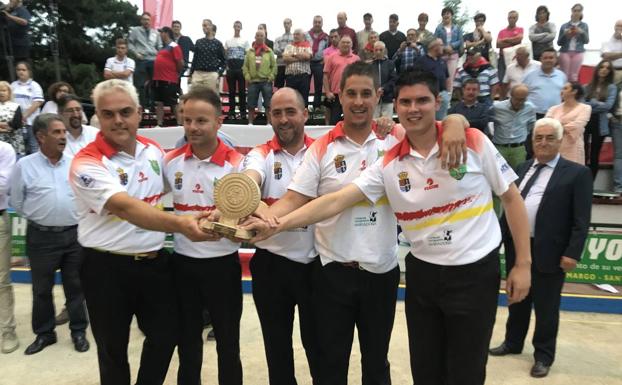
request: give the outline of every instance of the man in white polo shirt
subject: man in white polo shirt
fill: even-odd
[[[193,242],[184,235],[175,233],[173,267],[180,312],[180,324],[178,385],[193,385],[201,383],[201,370],[203,358],[203,308],[209,311],[217,342],[219,382],[223,384],[242,385],[242,367],[240,359],[239,334],[242,304],[241,269],[238,252],[240,244],[218,236],[210,237],[207,242]],[[210,88],[194,87],[183,98],[183,116],[186,144],[166,154],[164,163],[164,178],[172,190],[175,212],[179,217],[215,209],[214,188],[217,181],[226,175],[238,171],[243,156],[222,142],[216,135],[222,121],[220,97]]]
[[[118,38],[115,45],[116,51],[116,55],[107,59],[105,64],[103,77],[106,79],[118,79],[127,81],[131,83],[133,82],[133,75],[135,68],[135,61],[127,56],[128,47],[126,39]]]
[[[317,354],[314,312],[312,308],[312,279],[313,263],[318,255],[314,247],[314,226],[306,226],[288,231],[256,244],[256,250],[250,264],[253,281],[253,297],[261,325],[269,374],[270,384],[296,384],[292,344],[293,323],[296,305],[298,309],[301,338],[306,354],[312,378],[317,379]],[[303,132],[308,115],[302,95],[292,88],[284,87],[275,92],[271,100],[270,119],[275,135],[270,141],[253,149],[245,158],[243,168],[245,173],[254,179],[261,188],[262,200],[269,205],[274,204],[285,194],[292,178],[313,140]]]
[[[137,135],[140,113],[136,90],[131,83],[116,79],[100,82],[93,91],[93,98],[101,129],[95,140],[78,153],[72,162],[69,181],[75,193],[79,219],[78,241],[85,248],[81,277],[93,333],[97,345],[101,385],[129,384],[131,375],[127,355],[130,325],[134,314],[145,337],[136,384],[163,384],[177,339],[177,310],[167,254],[163,248],[165,232],[180,232],[194,241],[207,240],[208,236],[199,229],[197,217],[173,215],[162,211],[161,199],[165,192],[163,176],[163,151],[155,142]]]
[[[58,104],[58,112],[63,118],[67,130],[66,137],[66,144],[64,154],[73,157],[83,148],[95,139],[99,130],[92,126],[82,124],[83,109],[80,101],[75,95],[67,94],[60,98]]]
[[[416,384],[432,384],[440,381],[452,384],[483,384],[489,343],[495,318],[499,283],[499,263],[497,251],[501,238],[500,228],[493,210],[491,190],[501,196],[517,247],[517,263],[508,278],[508,292],[510,303],[521,301],[528,293],[530,273],[529,233],[525,208],[517,188],[512,183],[516,176],[485,135],[476,129],[467,129],[468,158],[466,163],[449,171],[442,169],[437,159],[438,139],[443,129],[435,120],[435,111],[440,105],[436,78],[432,74],[407,72],[396,83],[395,107],[407,136],[345,188],[317,199],[279,220],[278,230],[296,227],[324,220],[362,202],[378,202],[387,198],[412,248],[406,260],[407,270],[406,309],[413,380]],[[375,240],[394,237],[378,232]]]

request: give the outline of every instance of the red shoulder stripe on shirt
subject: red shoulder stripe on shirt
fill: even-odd
[[[182,155],[187,156],[187,154],[190,150],[190,144],[186,144],[182,146],[166,153],[164,157],[164,163],[168,163],[174,159]],[[190,154],[191,156],[191,151]]]
[[[337,139],[341,137],[345,137],[345,134],[343,130],[343,122],[338,122],[336,126],[331,130],[327,133],[318,139],[314,141],[312,146],[313,152],[318,160],[322,159],[325,154],[327,150],[328,145],[333,142]]]

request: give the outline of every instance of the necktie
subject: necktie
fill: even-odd
[[[539,164],[535,166],[536,170],[527,181],[521,192],[521,196],[525,199],[530,190],[535,183],[539,174],[541,171],[546,165],[547,164]]]

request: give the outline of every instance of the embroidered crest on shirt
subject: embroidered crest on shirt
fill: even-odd
[[[337,173],[344,173],[347,169],[345,158],[343,155],[336,155],[334,159],[334,163]]]
[[[398,174],[400,191],[405,192],[407,192],[411,190],[411,184],[407,172],[403,171]]]
[[[160,168],[159,164],[157,160],[149,160],[151,167],[155,173],[159,176],[160,174]]]
[[[466,165],[463,164],[459,166],[460,167],[450,169],[449,172],[451,177],[457,180],[461,180],[463,178],[467,171]]]
[[[121,185],[126,186],[128,183],[128,175],[124,170],[124,169],[119,167],[119,168],[116,169],[117,174],[118,172],[119,180]]]
[[[177,190],[181,190],[183,185],[183,172],[179,172],[179,171],[174,174],[175,177],[174,182],[174,186]]]
[[[274,177],[276,180],[280,180],[282,177],[282,164],[279,162],[275,162],[273,167]]]
[[[90,175],[86,174],[80,174],[79,177],[82,184],[86,187],[90,187],[90,186],[94,181],[94,180]]]

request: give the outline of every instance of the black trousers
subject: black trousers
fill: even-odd
[[[285,86],[285,65],[280,65],[278,66],[277,67],[277,72],[274,83],[274,87],[279,88],[281,88]]]
[[[599,170],[599,159],[602,145],[604,141],[604,137],[600,135],[600,130],[599,125],[600,119],[599,114],[592,114],[586,126],[584,133],[584,141],[586,160],[586,165],[588,165],[592,173],[593,179],[595,179]]]
[[[80,269],[82,262],[82,249],[77,240],[77,226],[61,232],[54,232],[42,231],[28,224],[26,238],[26,252],[29,258],[32,277],[33,304],[32,313],[32,328],[34,333],[38,335],[55,335],[55,311],[52,292],[54,284],[55,271],[60,268],[64,293],[66,298],[66,305],[69,317],[69,325],[72,336],[84,335],[88,322],[80,279]]]
[[[242,69],[235,69],[231,68],[227,70],[227,80],[229,96],[229,114],[235,114],[236,100],[235,101],[236,93],[236,86],[237,88],[237,93],[239,100],[239,105],[241,114],[246,114],[246,87],[245,80]]]
[[[387,356],[394,320],[398,286],[400,277],[399,266],[384,274],[377,274],[333,262],[323,266],[319,259],[314,263],[313,282],[313,294],[319,346],[319,385],[343,385],[347,384],[349,362],[355,325],[357,330],[361,353],[362,385],[391,385],[390,366]]]
[[[444,266],[427,263],[408,254],[406,258],[406,294],[405,303],[409,341],[411,369],[414,383],[418,385],[480,385],[485,383],[487,361],[489,344],[495,320],[500,277],[498,253],[496,249],[478,262],[460,266]]]
[[[298,308],[301,339],[307,358],[314,385],[319,383],[317,379],[317,338],[315,330],[315,322],[312,304],[312,281],[313,263],[305,264],[292,261],[282,256],[274,254],[258,247],[250,263],[250,267],[253,279],[253,297],[261,325],[269,374],[269,384],[274,385],[296,385],[292,339],[293,325],[296,305]]]
[[[242,296],[241,269],[238,252],[221,257],[213,258],[192,258],[177,253],[173,253],[173,262],[180,313],[180,335],[178,351],[179,357],[178,385],[200,385],[203,354],[203,308],[209,311],[216,339],[216,347],[218,358],[218,376],[220,385],[242,385],[242,367],[240,357],[239,338],[240,322],[242,311]]]
[[[286,75],[285,82],[286,82],[286,86],[294,89],[298,91],[302,96],[305,104],[305,109],[308,104],[309,91],[310,83],[310,74],[300,74],[298,75]]]
[[[164,381],[177,340],[177,309],[169,265],[169,253],[162,249],[156,259],[136,261],[133,257],[112,254],[84,247],[84,259],[81,276],[93,333],[97,346],[101,385],[130,385],[130,371],[127,352],[132,316],[136,316],[139,328],[145,335],[136,385],[161,385]]]
[[[532,342],[535,349],[534,356],[535,361],[540,361],[549,366],[554,362],[559,321],[559,313],[561,294],[565,276],[564,272],[554,273],[543,273],[538,271],[532,263],[531,277],[532,276],[530,292],[522,302],[509,306],[509,317],[506,324],[505,344],[512,351],[518,352],[522,351],[529,326],[532,306],[534,308],[536,323]]]
[[[313,107],[318,109],[321,105],[321,100],[323,92],[322,93],[323,87],[323,69],[324,67],[323,62],[313,62],[313,60],[310,64],[312,79],[313,79],[314,88]],[[309,78],[310,83],[311,82],[311,78]]]

